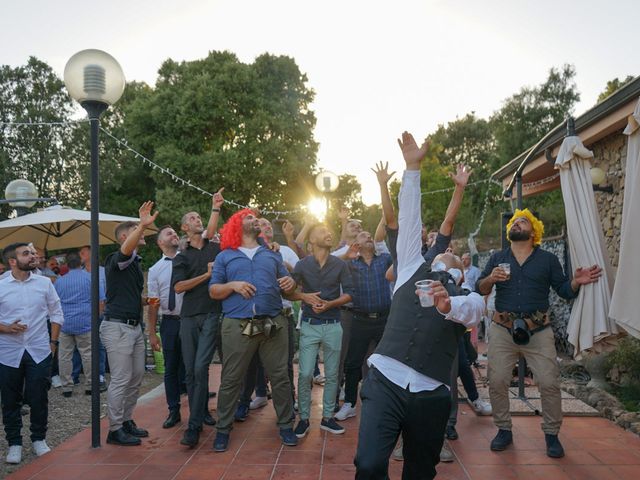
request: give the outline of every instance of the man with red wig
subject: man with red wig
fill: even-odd
[[[256,351],[258,351],[272,386],[272,397],[283,444],[294,447],[298,442],[292,428],[293,404],[287,365],[288,353],[288,337],[287,320],[282,314],[282,293],[292,292],[296,285],[284,265],[282,256],[257,241],[261,231],[259,220],[252,210],[244,209],[234,214],[222,228],[221,251],[216,260],[209,285],[209,292],[212,298],[222,301],[223,318],[221,331],[223,354],[223,367],[217,407],[218,416],[217,431],[213,446],[215,452],[227,451],[235,412],[247,369]]]

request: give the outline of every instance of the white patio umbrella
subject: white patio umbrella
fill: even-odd
[[[52,250],[82,247],[90,244],[90,211],[78,210],[56,205],[37,212],[0,222],[0,249],[14,242],[25,242],[32,243],[37,247]],[[99,213],[99,243],[103,245],[116,243],[115,234],[115,227],[125,221],[138,221],[139,218]],[[145,235],[151,235],[157,232],[156,226],[146,229]]]
[[[574,268],[591,266],[597,264],[603,268],[603,275],[596,283],[582,286],[573,304],[568,327],[568,340],[574,347],[575,357],[579,359],[588,352],[599,352],[612,349],[615,345],[619,331],[614,321],[608,316],[613,284],[613,270],[606,250],[602,228],[594,196],[590,172],[593,153],[585,147],[578,136],[569,136],[563,141],[555,165],[559,170],[566,215],[569,248]]]
[[[640,100],[633,113],[629,118],[628,124],[623,133],[628,136],[624,194],[620,240],[619,264],[616,276],[616,284],[614,289],[609,313],[612,318],[629,333],[637,338],[640,338],[640,299],[633,293],[640,284],[640,258],[635,243],[640,237],[640,225],[638,221],[638,212],[640,208]]]

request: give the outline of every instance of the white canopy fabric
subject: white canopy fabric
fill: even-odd
[[[635,243],[640,237],[640,226],[637,215],[640,208],[640,100],[633,113],[629,118],[628,124],[623,133],[628,137],[624,193],[620,241],[619,262],[609,315],[631,335],[640,338],[640,299],[637,294],[640,283],[640,257]]]
[[[37,212],[0,222],[0,249],[15,242],[22,242],[33,243],[36,247],[54,250],[80,247],[90,244],[90,211],[72,209],[56,205]],[[116,243],[115,234],[115,229],[118,224],[127,221],[138,222],[139,218],[99,213],[99,243],[103,245]],[[153,225],[145,231],[145,236],[156,233],[157,228]]]
[[[594,196],[590,171],[593,152],[584,147],[579,137],[571,136],[563,141],[555,164],[559,171],[565,208],[570,252],[573,269],[598,265],[603,268],[603,275],[596,283],[582,286],[573,304],[568,327],[568,340],[574,347],[574,355],[577,359],[590,352],[598,352],[610,350],[615,346],[619,330],[615,323],[608,316],[614,277],[608,254],[605,248],[604,236]]]

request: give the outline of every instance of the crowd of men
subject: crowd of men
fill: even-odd
[[[215,193],[206,227],[197,211],[183,213],[179,232],[169,225],[160,227],[155,241],[163,256],[149,269],[146,296],[139,247],[145,244],[144,231],[158,218],[151,202],[145,202],[139,209],[139,222],[125,222],[115,229],[119,248],[107,256],[101,269],[100,298],[103,302],[100,335],[110,373],[106,398],[109,423],[108,444],[136,446],[150,433],[133,419],[145,367],[144,307],[148,307],[147,331],[151,348],[165,354],[164,384],[168,414],[161,427],[170,429],[181,422],[181,394],[187,393],[189,417],[180,443],[190,448],[198,445],[204,425],[217,427],[212,449],[219,453],[228,450],[234,422],[247,420],[251,409],[266,406],[269,386],[282,444],[295,447],[314,428],[341,435],[353,417],[360,416],[358,444],[355,460],[357,479],[387,479],[389,458],[404,459],[404,479],[434,478],[438,461],[453,461],[444,439],[457,440],[458,376],[462,382],[472,408],[480,415],[493,415],[498,431],[489,448],[499,452],[513,443],[507,391],[519,354],[526,356],[542,395],[544,431],[548,456],[558,458],[565,454],[558,438],[562,418],[557,360],[548,312],[550,286],[564,298],[574,298],[581,285],[597,281],[600,268],[578,268],[569,281],[556,257],[540,248],[544,227],[529,210],[517,211],[506,228],[511,247],[492,255],[483,271],[472,265],[468,252],[459,257],[452,252],[451,238],[471,170],[461,165],[451,176],[455,189],[439,230],[429,231],[421,222],[420,168],[427,150],[405,132],[399,143],[406,165],[395,214],[387,186],[394,173],[379,163],[374,170],[381,190],[382,218],[373,236],[343,211],[340,242],[325,224],[306,221],[297,237],[290,221],[282,225],[286,246],[273,242],[273,225],[251,208],[237,211],[218,229],[224,189]],[[84,391],[91,392],[90,257],[87,248],[67,254],[63,276],[57,261],[44,263],[32,245],[17,242],[2,251],[7,270],[0,279],[0,386],[4,427],[9,447],[6,462],[21,462],[21,405],[31,406],[31,439],[36,455],[46,454],[47,406],[53,356],[58,352],[63,396],[73,395],[75,351],[85,375]],[[490,325],[484,336],[490,338],[488,360],[490,404],[479,397],[467,352],[465,333],[482,322],[490,295],[494,298]],[[313,425],[309,408],[320,349],[325,367],[320,425]],[[216,350],[222,362],[215,420],[209,410],[209,368]],[[298,379],[292,366],[298,344]]]

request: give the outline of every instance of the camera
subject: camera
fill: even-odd
[[[516,318],[513,322],[511,332],[514,343],[518,345],[527,345],[529,342],[531,337],[531,333],[526,322],[523,318]]]

